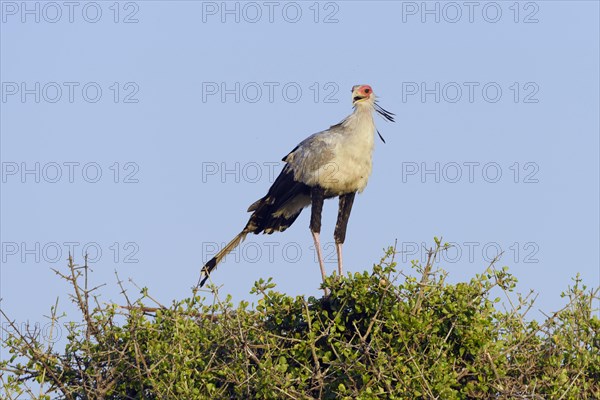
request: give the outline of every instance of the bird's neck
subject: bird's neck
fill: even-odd
[[[363,105],[359,105],[355,106],[354,112],[347,117],[343,122],[343,126],[351,132],[355,134],[372,136],[374,134],[375,128],[373,117],[373,107],[367,104]]]

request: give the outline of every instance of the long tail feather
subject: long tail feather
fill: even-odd
[[[249,232],[244,230],[239,234],[232,240],[220,251],[211,259],[203,266],[201,273],[203,277],[200,283],[200,288],[204,285],[210,274],[216,267],[218,263],[220,263],[223,258],[232,251],[244,241],[246,237]]]

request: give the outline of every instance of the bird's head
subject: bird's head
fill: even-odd
[[[372,105],[375,99],[375,96],[371,87],[372,86],[366,85],[356,85],[352,87],[352,97],[353,105],[356,106],[360,104],[367,104]]]
[[[352,87],[352,97],[353,105],[356,109],[366,107],[370,107],[376,111],[380,115],[387,120],[394,123],[394,114],[384,109],[377,103],[375,93],[374,95],[373,90],[370,85],[362,84],[364,85],[356,85]],[[378,130],[377,132],[382,140],[385,144],[385,141]]]
[[[394,114],[382,108],[377,102],[376,97],[370,85],[362,84],[364,85],[356,85],[352,87],[352,99],[354,107],[365,107],[363,106],[373,107],[375,111],[389,121],[394,122]]]

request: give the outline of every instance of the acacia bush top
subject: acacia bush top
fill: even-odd
[[[600,320],[593,314],[592,303],[598,299],[598,291],[588,290],[577,277],[565,293],[569,304],[540,323],[524,319],[534,300],[531,293],[525,297],[514,292],[516,281],[506,268],[498,269],[492,263],[484,272],[463,283],[448,284],[445,270],[432,270],[436,256],[445,248],[438,240],[425,266],[415,262],[410,266],[418,278],[397,272],[393,247],[371,271],[327,279],[328,298],[291,297],[277,291],[271,280],[256,282],[252,290],[258,297],[255,307],[244,301],[235,306],[229,296],[222,298],[216,286],[165,307],[147,307],[151,298],[145,288],[137,301],[130,301],[124,289],[124,306],[101,304],[95,291],[80,284],[89,269],[70,263],[68,273],[56,272],[71,284],[74,300],[82,313],[81,324],[69,324],[68,344],[59,352],[39,340],[39,332],[8,331],[4,343],[13,357],[0,363],[5,398],[124,399],[378,399],[600,399]],[[501,311],[499,293],[510,307]],[[61,322],[54,307],[51,320]],[[34,382],[44,390],[32,390]]]

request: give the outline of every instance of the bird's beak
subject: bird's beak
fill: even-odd
[[[357,102],[361,102],[361,101],[370,99],[371,98],[370,96],[372,95],[362,95],[360,92],[356,91],[358,92],[354,93],[352,98],[353,100],[353,104],[356,104]]]

